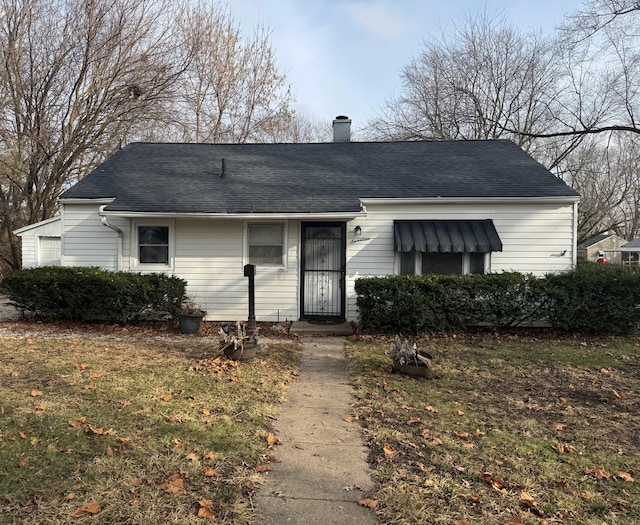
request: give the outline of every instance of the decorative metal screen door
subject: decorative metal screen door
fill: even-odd
[[[345,238],[346,230],[345,223],[302,223],[302,283],[301,296],[302,308],[301,319],[309,319],[344,320],[345,297],[344,286],[346,261],[345,256]]]

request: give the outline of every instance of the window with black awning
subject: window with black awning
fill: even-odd
[[[503,246],[492,220],[464,220],[394,221],[394,233],[395,251],[400,252],[455,253],[485,253],[503,250]]]

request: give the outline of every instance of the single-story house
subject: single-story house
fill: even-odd
[[[628,242],[614,233],[601,233],[590,238],[577,245],[577,253],[578,259],[594,262],[598,261],[604,258],[610,263],[621,264],[621,256],[618,249]]]
[[[188,280],[188,294],[208,310],[208,320],[247,319],[248,286],[243,271],[246,264],[255,264],[256,320],[350,320],[358,318],[354,283],[357,278],[395,274],[448,273],[474,273],[516,271],[540,275],[571,270],[576,264],[577,208],[579,195],[510,140],[467,141],[349,142],[351,120],[344,117],[334,120],[334,142],[301,144],[222,144],[134,143],[125,146],[60,196],[61,265],[97,266],[110,270],[169,273]],[[26,250],[24,266],[42,263]],[[35,236],[41,224],[29,230]]]
[[[621,260],[623,265],[640,265],[640,239],[635,239],[620,247],[617,251],[621,254]]]

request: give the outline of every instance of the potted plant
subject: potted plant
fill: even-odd
[[[400,372],[415,377],[422,377],[428,375],[431,368],[433,357],[428,353],[418,349],[416,343],[410,344],[409,340],[402,340],[397,334],[390,348],[390,355],[393,363],[392,367],[394,372]]]
[[[257,334],[259,328],[248,335],[245,324],[237,320],[235,334],[233,333],[230,323],[223,323],[220,328],[219,332],[221,336],[220,345],[220,349],[227,358],[238,361],[251,361],[256,355],[258,349],[262,347]]]
[[[176,316],[179,323],[179,328],[182,333],[189,334],[195,334],[199,333],[201,324],[203,319],[206,315],[206,310],[192,300],[185,300],[180,306]]]

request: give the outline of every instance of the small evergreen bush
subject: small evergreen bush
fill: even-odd
[[[71,267],[51,266],[15,271],[8,274],[0,283],[0,287],[18,308],[46,319],[61,319],[75,321],[89,321],[110,323],[119,322],[124,323],[139,321],[143,314],[150,311],[164,312],[175,315],[179,306],[185,298],[186,282],[179,278],[162,274],[145,274],[122,272],[111,272],[92,267]]]
[[[545,281],[545,292],[548,298],[546,317],[554,328],[567,331],[607,334],[631,334],[637,331],[640,321],[640,268],[598,263],[582,263],[572,272],[554,275],[548,275]]]

